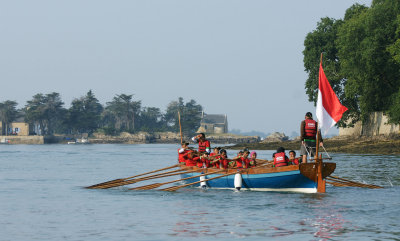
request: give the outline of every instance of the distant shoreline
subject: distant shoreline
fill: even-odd
[[[393,155],[400,155],[400,135],[395,135],[391,136],[362,137],[340,136],[324,139],[324,146],[328,152],[343,153],[366,154]],[[263,142],[244,144],[237,144],[233,146],[226,147],[226,148],[240,150],[238,149],[248,148],[252,150],[275,150],[281,146],[288,150],[299,150],[301,145],[300,140],[289,140],[291,141],[271,142]]]
[[[85,138],[86,143],[81,142],[83,136],[77,135],[61,135],[39,136],[0,136],[0,140],[5,139],[9,141],[9,144],[66,144],[75,142],[79,144],[150,144],[154,143],[165,144],[180,144],[181,138],[179,133],[167,132],[154,132],[156,133],[141,132],[132,134],[124,132],[117,136],[110,136],[99,133],[95,133],[91,136]],[[219,144],[246,144],[259,142],[260,138],[256,136],[244,136],[225,133],[227,134],[211,134],[207,135],[207,139],[212,143]],[[183,141],[190,142],[191,136],[184,136]]]

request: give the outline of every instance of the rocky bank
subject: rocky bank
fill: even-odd
[[[141,132],[132,134],[124,132],[117,136],[108,136],[103,134],[97,133],[93,134],[93,136],[88,138],[90,143],[111,143],[132,144],[155,143],[175,143],[177,144],[181,142],[181,138],[179,133],[167,132],[159,132],[153,133]],[[211,143],[222,144],[232,144],[255,143],[260,141],[260,138],[256,136],[243,136],[231,134],[214,134],[212,135],[207,135],[207,139],[211,141]],[[191,136],[184,136],[183,140],[188,142],[191,138]]]
[[[328,152],[346,153],[369,154],[392,155],[400,155],[400,135],[391,135],[389,136],[383,135],[371,137],[339,136],[331,138],[324,138],[324,146]],[[246,147],[252,150],[275,150],[281,146],[288,150],[299,150],[301,143],[299,139],[298,140],[278,141],[263,141],[255,143],[244,144],[239,144],[232,146],[228,146],[225,148],[234,149],[242,149]]]

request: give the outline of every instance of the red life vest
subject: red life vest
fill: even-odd
[[[276,167],[287,166],[288,164],[288,159],[286,157],[284,152],[279,152],[281,153],[276,153],[274,159],[274,166]]]
[[[204,167],[203,166],[203,163],[201,158],[199,157],[194,157],[193,160],[194,161],[196,162],[196,166],[200,168]]]
[[[299,165],[299,161],[296,157],[296,159],[290,160],[288,161],[291,162],[291,165]]]
[[[241,156],[240,158],[236,159],[236,167],[239,168],[243,168],[243,159]]]
[[[210,150],[211,146],[210,148],[210,142],[207,140],[203,140],[205,141],[199,141],[199,152],[205,152],[208,147]]]
[[[305,119],[305,137],[308,138],[312,139],[316,139],[317,129],[317,124],[315,120],[309,119]]]
[[[228,168],[229,160],[225,159],[220,159],[220,165],[221,165],[223,169],[227,169]]]
[[[217,168],[221,168],[220,167],[219,161],[217,161],[213,163],[212,166]],[[215,155],[215,159],[219,159],[221,157],[219,155]]]
[[[179,153],[180,148],[179,150],[178,148],[178,159],[180,163],[182,162],[186,162],[187,157],[187,153],[191,150],[186,150],[181,153]]]
[[[188,158],[186,161],[186,166],[196,166],[197,165],[197,161],[195,160],[196,156],[195,158]]]
[[[242,157],[241,160],[244,165],[244,168],[249,168],[250,166],[250,164],[251,160],[247,158]]]

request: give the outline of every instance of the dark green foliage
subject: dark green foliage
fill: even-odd
[[[395,109],[394,105],[400,84],[400,50],[399,31],[400,1],[375,0],[370,8],[357,4],[347,9],[344,20],[335,20],[327,18],[321,19],[316,30],[308,34],[305,41],[304,60],[305,68],[309,75],[305,85],[309,100],[316,102],[318,72],[320,53],[324,52],[323,66],[326,75],[342,103],[349,108],[339,125],[345,126],[344,122],[350,118],[353,122],[367,117],[373,111],[383,111],[389,113],[390,120],[398,123],[400,119],[396,119]]]
[[[2,123],[2,129],[0,129],[0,135],[4,134],[3,133],[7,135],[8,134],[7,132],[9,124],[15,120],[17,117],[18,119],[18,114],[19,114],[16,108],[17,104],[17,102],[9,100],[5,101],[0,103],[0,120]]]
[[[35,129],[39,130],[41,134],[54,134],[56,130],[62,128],[63,121],[66,115],[66,111],[63,107],[64,103],[62,101],[59,93],[54,92],[49,94],[44,95],[40,93],[35,95],[32,100],[28,101],[24,109],[25,115],[25,121],[32,124],[37,127]]]
[[[135,131],[135,119],[138,115],[141,107],[141,101],[133,101],[132,99],[133,95],[120,94],[122,95],[116,95],[111,102],[107,102],[106,111],[104,114],[104,120],[105,126],[109,127],[113,127],[120,131],[126,131],[132,133]]]
[[[162,131],[166,130],[166,127],[165,123],[163,119],[163,115],[160,110],[159,108],[151,107],[146,107],[141,110],[139,117],[138,115],[138,128],[142,131],[151,132]]]
[[[169,103],[165,116],[165,120],[168,126],[172,131],[179,132],[179,125],[178,112],[179,110],[181,120],[182,132],[186,134],[196,132],[200,125],[201,116],[202,110],[202,106],[196,103],[193,99],[188,102],[184,103],[183,98],[179,97],[178,101],[173,101]]]
[[[165,115],[159,108],[151,107],[141,107],[141,101],[133,101],[133,95],[122,94],[117,95],[109,102],[107,102],[104,109],[90,89],[86,95],[72,101],[71,106],[68,110],[64,108],[59,94],[54,92],[46,95],[40,93],[33,96],[32,100],[28,101],[23,110],[25,117],[25,121],[31,124],[34,130],[32,134],[49,135],[57,133],[60,134],[77,134],[88,133],[89,135],[97,131],[109,135],[117,135],[123,132],[127,132],[132,133],[140,131],[152,132],[165,131],[172,131],[179,132],[178,109],[181,115],[182,130],[186,133],[193,133],[199,128],[201,116],[202,107],[193,100],[185,103],[181,97],[177,101],[173,101],[168,105]],[[17,117],[18,111],[15,109],[18,103],[11,101],[7,101],[0,104],[0,121],[7,124],[12,122]]]
[[[70,108],[68,112],[67,124],[72,131],[72,133],[78,133],[76,134],[87,133],[91,133],[95,131],[100,125],[101,118],[101,114],[103,110],[102,106],[94,95],[91,89],[85,96],[78,99],[73,100]]]

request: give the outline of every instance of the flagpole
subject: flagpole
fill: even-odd
[[[316,143],[316,147],[315,160],[317,164],[317,192],[321,193],[325,193],[326,184],[325,183],[322,176],[322,168],[323,166],[322,157],[319,156],[319,145],[320,137],[319,124],[317,121],[316,125],[317,123]],[[320,64],[322,67],[322,58],[323,54],[321,52],[321,60]]]
[[[319,128],[319,124],[317,121],[317,128],[316,143],[316,147],[315,160],[318,161],[319,144],[319,132],[320,134]],[[322,65],[322,62],[323,54],[321,51],[320,61],[320,65]],[[318,84],[318,89],[319,87],[319,86]],[[317,79],[319,80],[319,78]],[[319,81],[317,82],[319,83]]]

